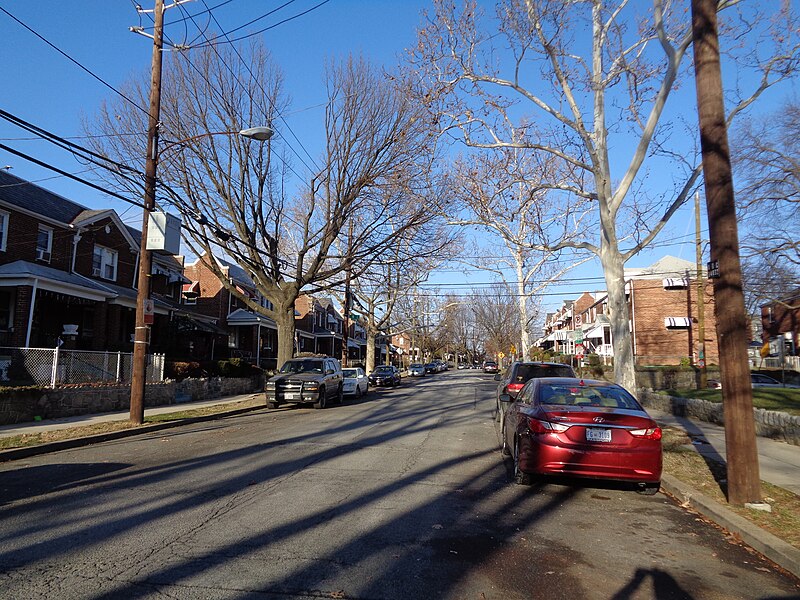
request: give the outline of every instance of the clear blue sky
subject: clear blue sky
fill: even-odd
[[[295,0],[276,13],[245,28],[238,35],[275,25],[262,36],[286,75],[286,88],[294,100],[288,119],[290,126],[313,156],[321,147],[321,104],[326,100],[321,78],[325,61],[354,52],[392,68],[405,48],[414,44],[421,10],[430,4],[423,0],[330,0],[316,8],[323,0]],[[102,101],[114,95],[112,91],[4,13],[0,12],[0,38],[2,42],[0,105],[2,109],[64,137],[81,136],[81,118],[91,118]],[[95,0],[73,3],[56,0],[21,2],[0,1],[0,6],[115,88],[134,74],[149,71],[153,42],[127,29],[141,23],[132,1]],[[114,207],[130,225],[140,226],[139,210],[0,150],[0,167],[11,165],[13,174],[32,181],[91,208]],[[87,169],[68,155],[0,119],[0,142],[71,172],[80,173]],[[207,0],[222,28],[228,31],[284,4],[286,0],[259,1],[255,0]],[[628,266],[645,266],[666,253],[693,260],[693,245],[660,247],[631,261]],[[694,232],[691,209],[679,213],[661,240],[678,238]],[[600,281],[563,287],[564,296],[547,296],[546,303],[549,308],[586,290],[602,289]],[[183,17],[176,8],[167,12],[167,35],[177,41],[196,28],[173,22]],[[447,271],[434,278],[438,282],[489,281],[489,276],[481,272],[469,278]],[[595,263],[575,271],[570,277],[591,278],[603,275]],[[184,4],[186,10],[195,14],[206,9],[202,1]],[[690,85],[681,92],[691,102],[694,92]],[[143,7],[152,8],[153,0],[143,0]],[[278,22],[294,16],[298,17],[283,23]]]

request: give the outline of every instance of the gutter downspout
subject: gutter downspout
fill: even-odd
[[[38,278],[34,278],[33,286],[32,287],[32,291],[27,329],[26,335],[25,348],[30,347],[30,341],[32,326],[32,322],[34,313],[36,296],[37,291],[38,287]]]

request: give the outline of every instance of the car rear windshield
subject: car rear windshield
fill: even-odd
[[[517,382],[525,382],[533,378],[558,377],[575,377],[573,370],[568,365],[548,365],[526,364],[519,364],[513,378]]]
[[[287,361],[282,367],[280,371],[282,373],[302,373],[306,372],[321,373],[323,372],[323,361],[319,360],[293,360],[291,361]]]
[[[641,406],[633,396],[621,387],[608,385],[591,386],[570,384],[555,384],[540,384],[538,400],[540,404],[553,405],[596,406],[636,410],[643,410]]]
[[[374,372],[377,373],[388,373],[392,372],[392,371],[391,367],[387,366],[380,366],[375,368]]]

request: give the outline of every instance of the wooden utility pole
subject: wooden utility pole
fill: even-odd
[[[733,185],[723,97],[717,19],[717,0],[691,0],[697,99],[711,251],[711,264],[718,275],[714,274],[715,313],[719,348],[726,440],[728,502],[737,505],[761,501],[760,479],[752,401],[752,391],[747,353],[747,321],[745,311]]]
[[[703,276],[702,261],[702,251],[700,199],[699,193],[695,193],[696,244],[696,281],[698,332],[697,359],[697,365],[699,369],[699,379],[698,383],[699,389],[707,389],[707,368],[705,346],[705,304],[704,299],[706,284]]]
[[[138,289],[136,307],[134,345],[132,364],[130,407],[130,420],[135,424],[142,424],[144,420],[144,400],[146,377],[146,360],[149,341],[149,326],[145,321],[145,304],[150,296],[150,287],[152,256],[147,247],[147,235],[150,212],[155,209],[156,178],[158,155],[158,133],[160,117],[160,108],[164,9],[163,0],[156,0],[154,10],[154,25],[147,149],[145,172],[145,180],[144,203],[137,284]]]

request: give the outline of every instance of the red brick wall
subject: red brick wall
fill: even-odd
[[[220,320],[223,324],[228,315],[229,302],[228,301],[229,293],[223,286],[219,279],[210,268],[205,265],[200,259],[184,268],[184,276],[191,280],[200,282],[200,294],[193,309],[200,313]]]
[[[636,360],[638,364],[653,365],[680,364],[681,358],[689,358],[694,363],[699,335],[697,319],[696,285],[693,279],[688,288],[676,289],[664,289],[661,279],[632,279],[633,293],[631,304],[634,327]],[[706,363],[719,364],[714,314],[713,286],[706,282],[705,295],[705,343]],[[666,329],[664,320],[669,317],[689,317],[693,320],[690,329]]]

